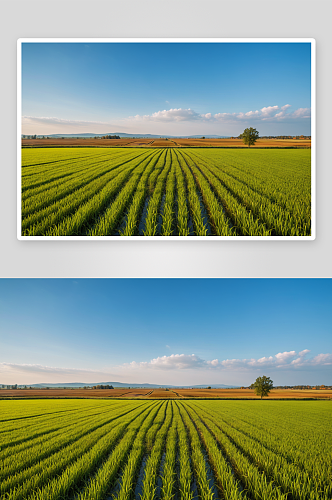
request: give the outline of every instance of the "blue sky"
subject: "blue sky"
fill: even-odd
[[[331,384],[332,348],[332,279],[0,279],[0,286],[0,383],[19,384],[69,382],[85,382],[118,381],[131,383],[190,384],[224,384],[247,385],[263,374],[271,377],[275,384]]]
[[[117,132],[186,135],[200,134],[237,135],[247,126],[253,126],[263,135],[291,135],[310,134],[311,83],[310,43],[26,43],[22,43],[22,132],[27,134],[76,133],[90,132],[95,133]]]

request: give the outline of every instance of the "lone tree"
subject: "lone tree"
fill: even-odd
[[[240,134],[240,138],[243,140],[244,144],[247,144],[249,148],[252,144],[253,146],[257,140],[259,136],[259,132],[255,129],[251,127],[250,128],[246,128],[242,134]]]
[[[250,386],[256,391],[254,392],[262,398],[269,395],[269,393],[273,387],[273,381],[269,378],[271,377],[261,376],[263,377],[258,377],[255,382]]]

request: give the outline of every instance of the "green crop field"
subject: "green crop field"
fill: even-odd
[[[0,401],[0,499],[17,500],[134,500],[199,500],[238,500],[327,500],[332,498],[331,472],[332,468],[331,402],[241,401],[144,401],[98,400],[56,400]]]
[[[311,236],[311,151],[307,149],[301,150],[225,149],[165,148],[72,148],[34,148],[22,150],[22,216],[21,235],[27,236]]]

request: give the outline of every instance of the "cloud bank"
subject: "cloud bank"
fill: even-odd
[[[227,359],[221,360],[217,359],[209,360],[205,360],[194,354],[172,354],[168,356],[161,356],[148,361],[137,362],[135,361],[111,368],[112,374],[107,368],[100,370],[69,368],[56,367],[34,364],[0,363],[0,374],[11,372],[16,372],[29,374],[62,375],[78,376],[77,375],[119,376],[114,374],[118,368],[124,369],[175,370],[186,370],[190,369],[199,370],[203,369],[212,370],[226,370],[230,369],[245,370],[254,370],[262,368],[287,369],[310,368],[332,367],[332,353],[322,353],[312,357],[307,357],[311,350],[305,349],[299,352],[293,351],[287,351],[261,358],[239,359]]]
[[[7,376],[11,374],[18,374],[28,376],[43,376],[43,375],[51,377],[55,376],[57,377],[56,381],[63,380],[67,380],[68,376],[72,378],[91,376],[92,377],[98,378],[107,376],[118,377],[118,375],[113,375],[107,371],[86,369],[67,368],[48,366],[37,364],[22,364],[1,362],[0,365],[0,384],[2,376]]]
[[[223,370],[227,369],[246,370],[255,370],[263,368],[292,370],[301,369],[330,367],[332,364],[332,354],[319,354],[310,358],[306,357],[310,352],[307,348],[299,352],[293,351],[282,352],[267,357],[246,359],[204,360],[194,354],[189,355],[183,354],[175,354],[155,358],[147,362],[133,362],[122,365],[123,368],[164,370],[179,370],[194,369]]]
[[[28,116],[24,115],[26,116],[22,116],[22,120],[23,124],[26,123],[42,123],[56,125],[72,125],[80,127],[80,126],[93,125],[97,124],[100,125],[105,125],[109,126],[111,124],[108,122],[96,121],[76,120],[72,120],[64,119],[56,117],[38,117]]]
[[[332,353],[323,353],[310,357],[308,348],[298,352],[294,351],[286,351],[260,358],[240,359],[220,359],[205,360],[194,354],[174,354],[158,357],[147,361],[126,363],[121,365],[101,368],[97,370],[91,369],[69,368],[58,367],[36,364],[0,363],[0,384],[21,384],[75,382],[88,383],[107,381],[117,381],[141,383],[144,376],[145,382],[156,383],[182,384],[191,385],[195,383],[211,383],[211,379],[218,382],[243,385],[247,383],[248,377],[260,374],[263,370],[275,376],[278,372],[278,383],[282,384],[303,383],[303,376],[308,377],[310,372],[311,384],[320,382],[324,372],[324,378],[331,372],[332,360]],[[292,372],[292,379],[288,379]]]
[[[189,108],[185,109],[179,108],[160,111],[154,113],[150,115],[137,115],[129,117],[127,120],[133,121],[154,122],[179,122],[186,121],[217,122],[230,123],[264,121],[269,121],[278,122],[286,120],[292,121],[302,119],[310,119],[311,115],[311,108],[300,108],[292,112],[287,112],[291,105],[286,104],[280,107],[277,105],[264,107],[259,110],[245,112],[229,113],[220,112],[214,114],[210,113],[200,114]]]
[[[97,133],[118,132],[120,131],[127,132],[123,124],[119,123],[113,123],[101,121],[75,120],[73,119],[64,119],[56,117],[40,117],[23,115],[22,118],[22,134],[33,134],[44,135],[74,133]]]
[[[286,104],[280,107],[276,105],[265,106],[258,110],[231,113],[223,112],[212,113],[208,112],[201,114],[192,109],[178,108],[157,111],[151,114],[130,116],[122,119],[114,120],[113,123],[106,121],[93,121],[64,119],[56,117],[38,117],[26,115],[22,117],[22,133],[27,134],[36,133],[46,135],[56,133],[80,133],[89,132],[98,133],[119,132],[135,133],[139,131],[143,133],[157,133],[158,125],[164,127],[168,125],[172,127],[179,125],[182,130],[179,135],[186,135],[188,127],[193,126],[208,125],[217,129],[222,125],[229,127],[236,125],[242,125],[275,124],[299,124],[310,123],[311,112],[310,108],[301,108],[290,112],[291,104]],[[154,124],[154,130],[147,129],[148,124]]]

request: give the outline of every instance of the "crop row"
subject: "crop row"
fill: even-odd
[[[58,160],[55,151],[44,149],[40,152],[32,150],[24,151],[24,166],[22,170],[22,215],[21,231],[24,236],[213,236],[309,236],[311,232],[311,197],[310,150],[270,150],[230,151],[209,149],[205,150],[168,148],[151,150],[145,149],[81,149],[71,148],[70,152],[61,149]]]
[[[11,428],[12,442],[6,441],[8,432],[1,437],[0,464],[0,499],[21,500],[105,500],[109,499],[128,500],[196,500],[327,500],[331,498],[331,450],[332,438],[329,429],[331,410],[327,402],[213,401],[96,401],[49,401],[45,402],[17,401],[0,402],[7,419],[11,414],[13,426],[17,423],[16,412],[22,412],[21,428],[25,430],[26,441],[19,441],[22,436],[20,427]],[[51,412],[52,402],[57,406],[57,411]]]

